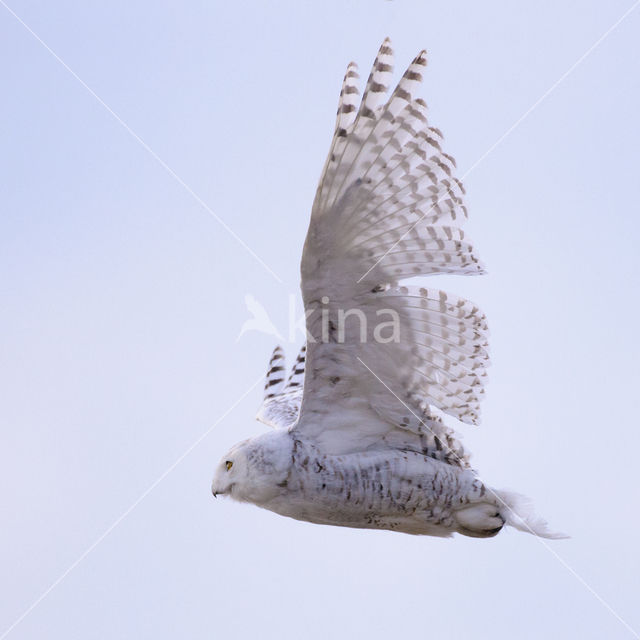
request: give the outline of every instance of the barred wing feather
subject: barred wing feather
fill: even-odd
[[[306,346],[302,347],[287,379],[286,377],[285,364],[285,358],[281,347],[277,346],[271,357],[265,383],[265,391],[263,403],[256,417],[260,421],[272,427],[286,429],[292,427],[298,420],[302,397],[305,368],[305,360]]]

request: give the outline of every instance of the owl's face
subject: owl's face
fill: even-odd
[[[223,456],[216,469],[212,484],[213,496],[226,495],[236,500],[258,504],[265,503],[281,493],[281,482],[286,478],[290,461],[291,440],[286,433],[274,431],[236,444],[228,453]]]
[[[237,495],[239,491],[238,487],[244,486],[247,482],[247,458],[246,454],[243,450],[248,441],[237,444],[222,458],[218,465],[214,474],[212,485],[212,492],[215,498],[218,495],[228,495],[234,498],[234,488]]]

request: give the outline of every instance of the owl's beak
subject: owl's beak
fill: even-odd
[[[229,493],[231,487],[227,484],[228,480],[224,477],[220,478],[217,473],[212,481],[211,486],[211,492],[214,498],[216,498],[221,495],[225,495]]]
[[[211,487],[211,492],[214,498],[217,498],[217,496],[225,493],[225,491],[220,489],[218,485],[217,487],[214,481]]]
[[[222,489],[218,486],[212,486],[211,492],[214,498],[216,498],[221,495],[228,495],[230,490],[226,489]]]

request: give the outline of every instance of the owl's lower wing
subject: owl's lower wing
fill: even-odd
[[[425,102],[412,96],[426,64],[425,51],[414,59],[390,97],[385,100],[393,53],[387,39],[380,49],[359,107],[356,66],[350,63],[342,88],[334,137],[316,195],[302,258],[302,291],[307,317],[307,361],[299,429],[337,450],[348,450],[356,439],[386,438],[385,427],[432,438],[433,430],[425,427],[432,405],[466,423],[477,423],[488,361],[485,315],[472,303],[437,290],[405,287],[398,283],[407,277],[436,274],[481,274],[484,269],[460,227],[466,217],[462,185],[454,176],[454,160],[440,149],[441,134],[428,123]]]

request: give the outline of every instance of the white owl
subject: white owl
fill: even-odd
[[[318,187],[302,257],[302,291],[307,317],[307,341],[286,384],[282,351],[277,347],[269,366],[265,402],[257,418],[276,429],[238,444],[221,459],[212,483],[213,496],[224,494],[299,520],[350,527],[385,529],[414,534],[449,536],[456,532],[475,537],[495,536],[505,524],[545,537],[561,537],[548,531],[544,521],[534,516],[523,497],[487,487],[469,465],[469,456],[438,414],[442,412],[467,423],[477,423],[486,380],[488,330],[484,315],[473,303],[438,290],[400,285],[403,279],[440,273],[478,275],[484,268],[460,227],[467,217],[462,183],[454,177],[455,161],[441,149],[442,133],[428,124],[426,102],[413,96],[427,62],[424,50],[415,58],[390,96],[385,96],[392,72],[392,49],[388,38],[381,46],[360,102],[355,64],[350,64],[343,82],[334,137]]]

